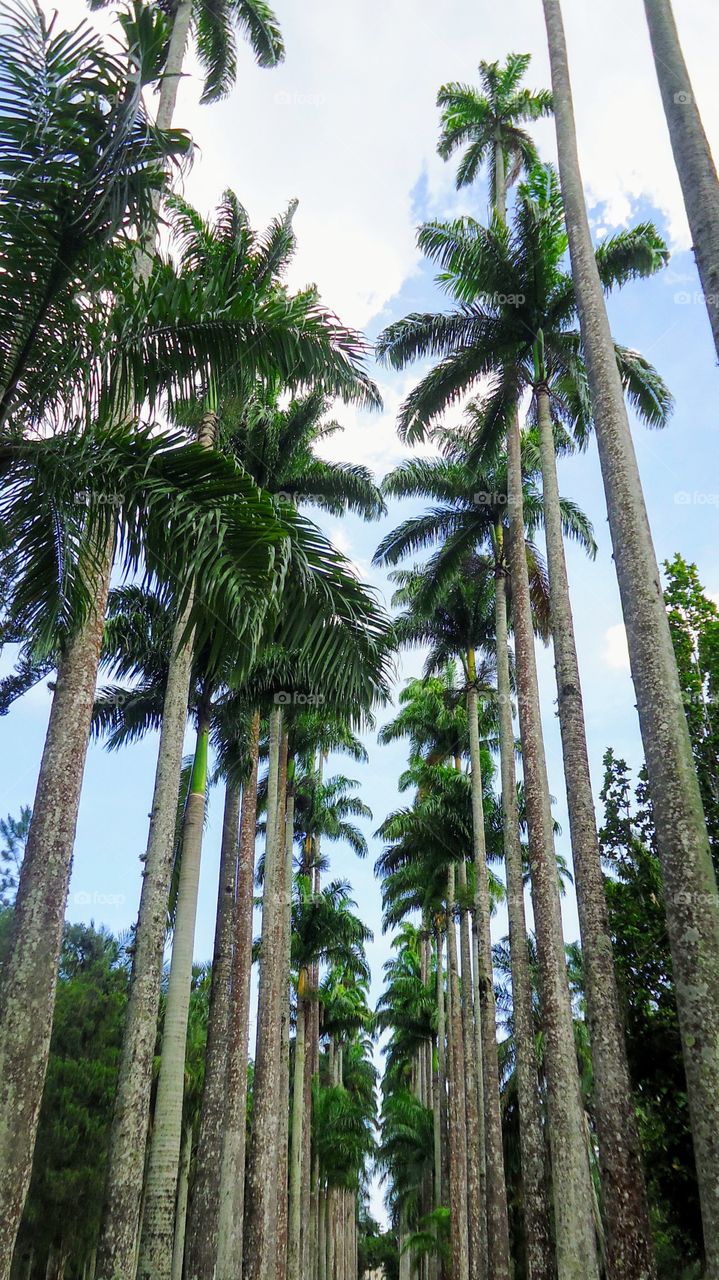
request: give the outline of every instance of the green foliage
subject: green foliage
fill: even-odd
[[[20,817],[16,819],[9,815],[4,819],[0,819],[0,838],[3,842],[0,846],[0,909],[9,906],[14,899],[21,867],[32,814],[30,806],[21,806]]]
[[[659,862],[656,853],[654,824],[644,770],[633,788],[627,764],[610,750],[605,754],[605,775],[601,796],[604,806],[604,819],[599,838],[609,872],[606,885],[617,977],[624,1008],[630,1071],[636,1098],[660,1275],[671,1280],[693,1259],[701,1257],[701,1227],[681,1047]]]
[[[719,873],[719,609],[702,587],[696,565],[688,563],[677,553],[672,561],[663,563],[668,583],[664,595],[682,692],[715,868]]]

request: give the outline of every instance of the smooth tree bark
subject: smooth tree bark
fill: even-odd
[[[182,1117],[187,1030],[192,978],[192,967],[208,775],[208,757],[210,722],[210,691],[204,696],[198,720],[197,737],[189,792],[184,815],[177,898],[170,969],[165,1010],[159,1074],[145,1186],[137,1280],[169,1280],[171,1275],[175,1204],[182,1135]]]
[[[681,186],[692,238],[694,253],[717,354],[719,359],[719,178],[694,93],[678,35],[671,0],[644,0],[644,4],[656,70],[674,158]]]
[[[281,960],[285,866],[283,833],[284,797],[286,782],[286,737],[282,731],[282,714],[280,705],[273,707],[270,717],[270,752],[267,809],[267,830],[262,908],[262,925],[259,971],[256,1046],[253,1094],[253,1120],[246,1176],[243,1280],[275,1280],[277,1260],[277,1226],[279,1143],[279,1104],[281,1041]]]
[[[182,1145],[179,1165],[172,1263],[172,1280],[182,1280],[183,1266],[185,1250],[190,1171],[193,1141],[193,1126],[191,1121],[186,1121],[183,1127]]]
[[[560,173],[572,264],[614,557],[616,566],[664,882],[665,900],[703,1223],[708,1274],[719,1274],[719,986],[719,898],[658,570],[628,418],[588,222],[579,163],[565,35],[559,0],[543,0],[551,62]]]
[[[496,1010],[494,992],[491,933],[491,908],[487,867],[478,712],[477,674],[474,651],[469,651],[468,658],[467,714],[469,726],[473,828],[473,855],[475,875],[475,914],[477,922],[478,969],[480,1008],[476,1015],[481,1017],[486,1160],[487,1174],[487,1228],[489,1275],[495,1280],[510,1280],[509,1230],[503,1152],[496,1030]]]
[[[464,1085],[464,1059],[459,974],[455,919],[455,867],[450,863],[447,872],[447,956],[448,978],[448,1064],[449,1079],[448,1098],[449,1122],[449,1203],[451,1219],[451,1238],[454,1280],[469,1280],[468,1218],[467,1211],[467,1154]]]
[[[292,1099],[292,1114],[289,1183],[288,1265],[287,1270],[288,1280],[302,1280],[302,1258],[301,1247],[302,1225],[302,1180],[304,1139],[307,1026],[309,1011],[306,994],[309,976],[304,966],[299,972],[297,990],[297,1023],[295,1041]]]
[[[252,959],[255,850],[260,712],[255,710],[251,721],[249,746],[250,774],[243,786],[234,917],[234,940],[228,1032],[225,1103],[223,1122],[224,1132],[220,1170],[217,1247],[217,1280],[230,1280],[240,1274],[242,1265],[248,1082],[248,1048]]]
[[[60,662],[34,800],[31,822],[20,875],[9,944],[0,980],[0,1252],[0,1278],[8,1280],[13,1251],[30,1182],[35,1141],[50,1044],[57,978],[76,828],[101,649],[113,547],[109,542],[98,566],[95,598],[85,620],[67,643]]]
[[[624,1028],[617,986],[591,784],[582,695],[564,545],[554,437],[548,388],[541,383],[536,390],[543,484],[544,523],[550,586],[550,606],[560,727],[583,960],[584,986],[594,1079],[594,1112],[596,1121],[609,1269],[615,1280],[650,1280],[655,1275],[644,1173],[625,1044]]]
[[[240,784],[229,778],[226,783],[221,846],[215,933],[203,1087],[195,1162],[195,1171],[187,1230],[186,1254],[184,1268],[186,1280],[213,1280],[216,1268],[220,1181],[226,1101],[228,1040],[233,953],[233,940],[240,811]]]
[[[290,1062],[290,995],[291,973],[291,910],[293,871],[294,829],[294,760],[288,760],[284,828],[284,874],[282,890],[283,916],[280,961],[281,1052],[279,1090],[278,1179],[279,1196],[277,1208],[277,1280],[285,1280],[287,1268],[289,1218],[288,1192],[289,1154]]]
[[[499,525],[495,533],[498,553],[495,577],[495,620],[497,663],[497,684],[504,855],[505,863],[517,1087],[520,1122],[520,1151],[522,1182],[522,1208],[525,1233],[528,1280],[552,1280],[553,1266],[550,1227],[550,1209],[546,1179],[543,1130],[535,1044],[532,992],[524,897],[523,868],[516,787],[515,746],[512,718],[507,616],[507,587],[503,553],[504,527]]]
[[[470,1280],[483,1280],[487,1273],[487,1234],[483,1193],[484,1185],[485,1153],[483,1149],[484,1125],[481,1139],[479,1113],[480,1098],[477,1074],[478,1057],[475,1017],[479,1017],[479,1009],[474,1010],[472,998],[473,982],[469,911],[467,900],[466,863],[460,862],[457,868],[457,881],[460,899],[461,1008],[467,1160],[467,1220]],[[420,1090],[420,1101],[425,1101]]]
[[[447,1094],[445,990],[443,967],[443,955],[444,943],[441,929],[438,925],[435,930],[437,1027],[437,1114],[434,1125],[435,1195],[434,1207],[437,1208],[444,1204],[444,1194],[449,1191],[448,1162]]]
[[[179,0],[173,16],[166,58],[161,78],[156,124],[158,128],[169,129],[172,124],[189,36],[192,13],[192,0]]]
[[[584,1120],[575,1050],[572,1012],[566,969],[557,866],[540,710],[531,604],[526,559],[519,418],[514,413],[508,431],[508,542],[514,628],[518,702],[529,841],[532,898],[539,965],[542,1024],[545,1036],[548,1123],[551,1149],[557,1269],[559,1280],[598,1280],[599,1273],[592,1204],[592,1185],[584,1134]]]

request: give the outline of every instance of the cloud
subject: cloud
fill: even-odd
[[[602,658],[606,665],[613,670],[626,672],[630,671],[629,656],[625,628],[623,623],[619,623],[608,628],[604,638],[605,644]]]

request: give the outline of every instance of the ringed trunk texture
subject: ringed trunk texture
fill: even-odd
[[[182,1145],[179,1168],[172,1263],[172,1280],[182,1280],[183,1265],[185,1249],[189,1184],[193,1139],[193,1127],[191,1122],[186,1122],[183,1129]]]
[[[467,885],[466,864],[459,862],[457,871],[458,885],[462,901],[460,909],[461,1005],[465,1110],[467,1154],[467,1220],[469,1255],[469,1280],[483,1280],[486,1273],[486,1225],[483,1221],[484,1205],[482,1195],[484,1152],[480,1139],[479,1104],[475,1024],[475,1013],[472,1000],[473,989],[469,913],[466,903]]]
[[[285,865],[283,836],[284,794],[286,775],[286,738],[282,732],[282,714],[280,706],[274,706],[270,716],[270,756],[268,782],[267,832],[263,897],[254,1084],[253,1121],[246,1178],[243,1280],[275,1280],[277,1260],[277,1208],[280,1191],[278,1177],[280,1127],[279,1122],[281,1035],[281,978]]]
[[[696,101],[680,43],[670,0],[644,0],[653,54],[676,167],[679,177],[693,242],[693,248],[716,349],[719,358],[719,179]]]
[[[523,871],[516,786],[515,746],[512,720],[505,571],[500,561],[495,578],[495,605],[502,809],[513,1010],[520,1131],[520,1150],[522,1181],[522,1203],[526,1243],[528,1280],[551,1280],[554,1272],[550,1232],[550,1209],[545,1170],[544,1142],[535,1045],[533,1005],[524,897]]]
[[[487,1183],[487,1223],[489,1274],[493,1280],[510,1280],[509,1230],[503,1152],[496,1029],[496,1013],[493,976],[491,933],[491,909],[487,865],[482,792],[483,792],[478,716],[478,699],[474,653],[470,652],[467,706],[469,724],[473,826],[473,852],[475,875],[475,914],[477,922],[480,1009],[481,1017]]]
[[[137,1280],[171,1280],[174,1216],[181,1144],[187,1026],[192,980],[192,968],[206,798],[210,709],[207,701],[200,717],[190,788],[184,817],[180,868],[171,961],[166,1003],[158,1084],[146,1181]]]
[[[447,872],[447,916],[448,986],[449,1127],[450,1147],[449,1160],[451,1231],[454,1280],[469,1280],[468,1220],[467,1215],[467,1156],[464,1081],[464,1060],[455,918],[455,868],[451,863]]]
[[[230,994],[233,957],[233,939],[240,810],[240,785],[228,780],[226,784],[218,888],[215,935],[205,1060],[205,1070],[195,1164],[195,1172],[188,1223],[186,1255],[184,1271],[186,1280],[213,1280],[216,1268],[220,1181],[225,1115]]]
[[[592,1206],[592,1185],[584,1137],[584,1121],[575,1050],[572,1014],[566,968],[558,877],[540,711],[533,629],[525,545],[519,420],[515,413],[508,431],[508,479],[509,545],[519,713],[530,851],[530,861],[546,1061],[548,1122],[551,1148],[558,1280],[598,1280],[599,1273]]]
[[[537,390],[546,539],[550,587],[550,607],[564,768],[584,968],[584,981],[594,1078],[594,1099],[610,1274],[618,1280],[650,1280],[655,1274],[642,1158],[625,1046],[623,1021],[617,987],[591,785],[582,695],[564,547],[553,428],[547,389],[542,387]]]
[[[251,721],[249,750],[252,771],[243,786],[237,875],[237,887],[234,914],[234,949],[231,980],[231,996],[229,1016],[224,1124],[219,1193],[217,1257],[217,1280],[231,1280],[240,1274],[242,1265],[248,1077],[248,1048],[253,928],[254,878],[260,712],[256,710]]]
[[[719,1274],[719,986],[719,899],[658,570],[604,300],[591,241],[579,165],[566,46],[560,4],[555,0],[543,0],[550,53],[561,181],[604,488],[651,795],[661,864],[703,1223],[708,1274]]]
[[[86,619],[68,643],[60,662],[37,784],[28,839],[20,875],[8,951],[0,980],[0,1236],[0,1278],[7,1280],[31,1175],[36,1133],[49,1052],[59,962],[78,813],[101,648],[113,547],[107,544],[98,573],[94,601]]]

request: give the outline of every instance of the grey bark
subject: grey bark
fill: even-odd
[[[288,1240],[288,1190],[290,1079],[290,1026],[291,938],[291,908],[293,869],[294,827],[294,790],[288,780],[286,800],[284,833],[285,837],[284,851],[283,914],[280,981],[281,985],[280,1000],[282,1021],[281,1034],[281,1054],[279,1092],[279,1152],[278,1175],[279,1197],[277,1207],[277,1280],[285,1280],[287,1268]]]
[[[253,1102],[253,1120],[246,1177],[243,1280],[275,1280],[277,1261],[277,1227],[279,1136],[279,1106],[281,1039],[281,954],[283,930],[284,872],[285,868],[283,832],[284,792],[286,781],[286,741],[281,728],[281,707],[275,706],[270,715],[270,774],[268,782],[267,833],[263,895]]]
[[[247,1097],[248,1089],[248,1048],[253,920],[255,843],[257,807],[258,753],[260,714],[255,711],[251,724],[249,748],[251,772],[243,787],[234,925],[234,943],[228,1035],[225,1114],[220,1176],[217,1257],[217,1280],[234,1280],[242,1271]]]
[[[60,663],[37,784],[31,824],[20,874],[10,938],[0,981],[0,1243],[0,1278],[7,1280],[31,1174],[36,1133],[49,1051],[59,960],[77,820],[100,654],[113,548],[109,543],[98,570],[96,602],[74,637],[69,640]]]
[[[169,129],[172,123],[188,40],[192,13],[192,0],[180,0],[176,8],[172,24],[167,55],[161,80],[156,124],[159,129]]]
[[[578,154],[565,38],[559,0],[544,0],[554,95],[561,182],[605,495],[654,815],[665,889],[665,899],[709,1274],[719,1274],[719,987],[719,902],[699,790],[654,549],[586,213]]]
[[[449,1091],[448,1096],[450,1153],[449,1157],[451,1232],[454,1280],[469,1280],[467,1200],[467,1156],[464,1081],[464,1060],[455,918],[455,867],[450,863],[447,875],[448,1052]]]
[[[650,1280],[655,1274],[644,1174],[624,1037],[624,1029],[617,987],[591,785],[582,695],[565,556],[553,429],[547,389],[541,386],[537,392],[546,540],[550,587],[550,605],[560,726],[584,970],[584,983],[594,1079],[594,1099],[610,1274],[618,1280]]]
[[[509,549],[516,658],[519,715],[523,754],[524,780],[530,847],[530,862],[545,1047],[548,1119],[552,1165],[557,1266],[560,1280],[598,1280],[599,1273],[592,1210],[592,1187],[584,1139],[584,1122],[575,1051],[572,1014],[566,969],[557,868],[541,720],[525,544],[519,419],[515,413],[508,431],[508,479]]]
[[[308,1008],[303,989],[308,979],[304,968],[299,974],[297,1005],[297,1026],[296,1030],[293,1083],[289,1191],[288,1268],[288,1280],[301,1280],[302,1274],[301,1266],[302,1180],[304,1133],[306,1044],[306,1026],[308,1019]]]
[[[546,1181],[543,1132],[535,1044],[531,978],[525,912],[522,855],[519,834],[519,816],[517,803],[514,736],[512,720],[507,617],[506,582],[502,548],[500,546],[495,583],[495,608],[497,663],[497,682],[504,854],[505,860],[517,1085],[520,1122],[520,1147],[522,1182],[522,1205],[525,1231],[528,1280],[551,1280],[553,1269],[550,1229],[550,1208]]]
[[[681,186],[693,243],[693,248],[716,351],[719,358],[719,179],[687,69],[670,0],[644,0],[654,60],[674,158]]]
[[[466,901],[467,887],[466,864],[459,862],[457,876],[460,902],[461,1009],[467,1158],[467,1221],[469,1256],[469,1280],[483,1280],[487,1273],[487,1236],[485,1216],[484,1185],[485,1153],[480,1137],[477,1038],[475,1028],[475,1016],[479,1017],[479,1009],[475,1011],[472,1000],[473,982],[469,912]]]
[[[159,1074],[146,1179],[137,1280],[171,1280],[174,1216],[181,1145],[187,1027],[192,981],[192,967],[206,800],[206,767],[196,788],[192,786],[188,795],[184,818],[175,922],[163,1029]],[[197,731],[198,751],[206,752],[210,721],[209,698],[200,715]]]
[[[172,1280],[182,1280],[183,1263],[185,1250],[190,1169],[193,1138],[193,1127],[191,1122],[186,1122],[184,1126],[179,1167],[172,1262]]]
[[[187,1230],[187,1242],[184,1269],[186,1280],[214,1280],[217,1258],[220,1182],[225,1114],[231,982],[232,976],[234,920],[240,816],[240,785],[228,779],[226,785],[219,873],[214,946],[203,1087],[195,1163],[195,1171]]]
[[[496,1012],[492,961],[490,903],[483,810],[481,762],[478,716],[478,696],[476,685],[469,684],[467,695],[472,786],[473,852],[475,875],[475,910],[478,942],[480,1014],[481,1020],[487,1180],[487,1224],[489,1275],[495,1280],[510,1280],[510,1267],[508,1219],[502,1138],[496,1030]]]

